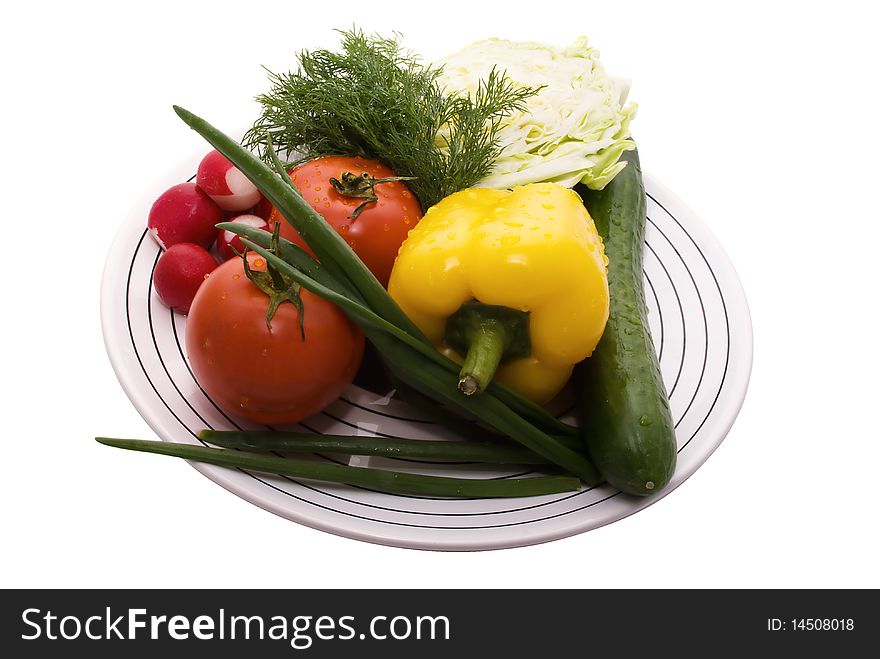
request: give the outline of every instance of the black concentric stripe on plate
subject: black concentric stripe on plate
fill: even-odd
[[[662,360],[664,351],[665,333],[663,323],[663,316],[662,311],[654,285],[646,273],[644,273],[645,280],[647,282],[655,302],[655,305],[657,309],[660,327],[659,337],[658,358],[658,363],[662,363]]]
[[[706,415],[692,435],[679,450],[680,453],[696,436],[705,424],[718,401],[725,383],[730,361],[730,327],[729,316],[726,302],[715,272],[702,250],[691,235],[680,222],[666,207],[650,194],[646,193],[649,198],[655,203],[675,222],[688,238],[699,253],[711,275],[721,302],[725,320],[726,344],[725,362],[719,387]]]
[[[728,338],[727,351],[727,360],[721,384],[710,409],[703,421],[685,445],[689,444],[703,426],[715,404],[719,396],[724,383],[724,378],[727,372],[727,364],[729,364],[729,351],[730,347],[729,340],[730,331],[729,324],[729,318],[727,315],[726,306],[723,302],[723,294],[718,283],[715,274],[702,251],[687,231],[675,217],[652,196],[651,199],[661,207],[676,223],[689,238],[700,254],[712,274],[717,289],[721,298],[725,313],[725,318],[727,322],[727,334]],[[182,425],[181,421],[162,398],[159,394],[149,377],[137,351],[131,326],[131,319],[130,315],[129,302],[127,297],[126,302],[126,312],[129,325],[129,332],[133,347],[135,351],[138,362],[145,376],[156,394],[172,415]],[[289,492],[279,490],[291,497],[302,501],[306,503],[327,509],[340,514],[361,518],[380,523],[387,524],[406,526],[406,524],[392,521],[380,520],[373,518],[364,517],[326,507],[301,498]],[[492,526],[477,526],[473,527],[449,527],[455,529],[467,529],[490,528]],[[134,259],[129,270],[129,279],[127,283],[127,293],[130,289],[130,281],[134,263]],[[523,524],[541,521],[549,518],[541,518],[543,519],[529,520],[516,524]],[[559,516],[576,512],[582,508],[561,513]],[[426,528],[443,528],[433,525],[427,525]],[[144,235],[138,243],[138,249],[142,243]],[[496,511],[491,514],[498,514],[504,511]],[[569,497],[577,496],[581,493],[577,493]],[[355,502],[360,505],[365,505],[360,502]],[[588,505],[594,505],[600,502],[596,502]],[[550,504],[540,504],[544,506]],[[271,487],[271,484],[265,483]],[[555,501],[548,503],[557,503]],[[683,446],[679,451],[683,450]],[[481,515],[485,513],[477,513]]]
[[[671,399],[677,388],[684,365],[685,359],[687,352],[687,327],[685,322],[684,311],[678,289],[665,264],[651,245],[646,242],[646,246],[654,256],[670,284],[678,307],[679,317],[681,321],[682,337],[681,357],[678,366],[678,370],[668,393],[669,398]],[[648,221],[659,231],[656,224],[648,217]],[[670,240],[664,236],[668,242]]]
[[[586,509],[604,502],[622,494],[619,490],[600,499],[572,510],[531,520],[498,524],[465,527],[459,526],[429,525],[401,522],[392,522],[344,512],[318,504],[313,504],[320,508],[345,515],[350,517],[402,527],[435,529],[442,530],[478,530],[518,526],[553,519]],[[256,478],[260,482],[277,491],[284,494],[290,494],[269,482]],[[476,513],[462,513],[458,514],[450,514],[445,516],[463,516],[476,515]],[[542,506],[547,504],[537,504],[539,505],[522,508],[516,510],[526,510]],[[567,497],[560,501],[578,496],[579,493]],[[439,513],[426,513],[430,515],[436,515]]]
[[[423,424],[428,425],[434,425],[434,422],[428,419],[419,419],[392,414],[385,412],[378,412],[374,409],[353,401],[344,395],[340,396],[340,400],[351,406],[373,414],[409,423]]]
[[[672,286],[678,307],[682,324],[682,353],[678,372],[673,384],[668,393],[670,402],[676,392],[684,366],[687,353],[687,327],[684,316],[684,311],[678,289],[665,264],[653,248],[648,246],[660,264]],[[699,300],[704,326],[707,326],[705,307],[702,301],[696,281],[686,261],[682,258],[680,253],[666,233],[649,217],[646,217],[648,221],[665,240],[670,245],[687,272]],[[676,430],[689,411],[692,403],[696,399],[706,366],[708,345],[708,332],[706,332],[706,350],[703,357],[703,363],[701,369],[701,375],[694,389],[690,403],[680,417],[673,422]]]
[[[656,227],[658,231],[666,240],[684,266],[696,293],[700,306],[704,329],[705,341],[703,356],[703,362],[699,379],[693,392],[690,401],[679,419],[675,423],[675,428],[677,428],[687,415],[695,401],[704,377],[708,358],[709,335],[708,330],[708,320],[706,316],[705,305],[699,288],[688,264],[682,257],[678,249],[662,229],[661,229],[652,221],[651,223]],[[670,398],[672,394],[670,391]]]

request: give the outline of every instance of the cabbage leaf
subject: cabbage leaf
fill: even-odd
[[[539,43],[491,39],[477,42],[435,63],[443,69],[438,81],[448,94],[474,94],[493,69],[504,71],[515,86],[541,88],[526,100],[524,111],[515,111],[504,118],[496,139],[503,148],[490,174],[478,183],[479,187],[508,188],[535,182],[555,182],[570,188],[580,182],[592,189],[602,189],[627,163],[618,161],[622,153],[635,147],[630,138],[629,125],[637,110],[635,103],[625,105],[629,89],[628,81],[610,76],[604,70],[597,50],[589,46],[586,37],[579,37],[569,47],[559,48]],[[442,128],[437,138],[441,146],[446,136]]]

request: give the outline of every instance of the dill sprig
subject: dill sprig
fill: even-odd
[[[360,156],[385,162],[398,176],[415,177],[407,183],[425,210],[449,194],[472,185],[488,174],[502,149],[496,136],[504,117],[515,110],[522,110],[524,101],[538,90],[515,87],[504,74],[493,69],[473,95],[446,95],[437,80],[443,69],[423,64],[415,54],[402,48],[398,39],[367,35],[357,29],[342,32],[341,53],[326,50],[304,51],[298,54],[299,70],[289,73],[269,73],[272,90],[257,97],[263,112],[243,139],[244,146],[258,150],[267,162],[271,157],[268,149],[301,154],[306,158],[328,155]]]

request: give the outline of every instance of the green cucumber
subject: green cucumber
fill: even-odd
[[[623,153],[627,166],[601,191],[578,189],[602,237],[609,262],[610,315],[602,338],[593,355],[576,366],[574,378],[578,399],[580,425],[591,459],[608,483],[628,494],[643,496],[657,493],[668,483],[674,471],[677,457],[675,433],[669,405],[648,323],[642,270],[646,217],[646,199],[637,151]]]

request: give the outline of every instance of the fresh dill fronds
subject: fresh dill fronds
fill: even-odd
[[[312,157],[331,155],[359,156],[382,161],[399,176],[414,178],[407,183],[425,210],[453,192],[473,185],[489,173],[502,148],[495,135],[504,117],[515,110],[522,110],[524,101],[538,90],[514,86],[503,73],[493,70],[473,95],[447,95],[437,82],[442,69],[421,63],[416,55],[402,49],[397,38],[389,39],[355,30],[342,31],[341,53],[326,50],[304,51],[298,54],[299,68],[295,73],[269,73],[271,91],[256,98],[262,107],[261,115],[245,135],[243,145],[258,150],[267,161],[271,158],[266,145],[281,151]]]

